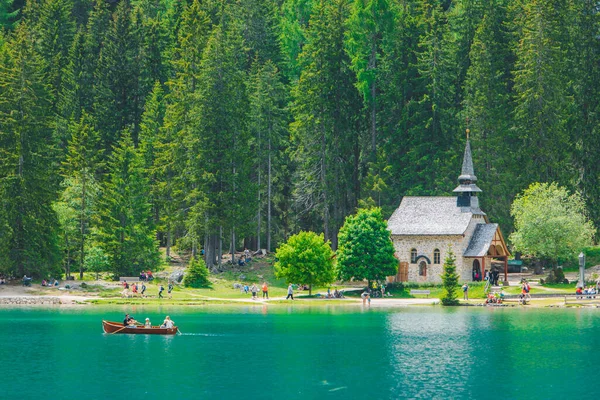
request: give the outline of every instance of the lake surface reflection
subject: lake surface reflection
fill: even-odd
[[[349,307],[257,307],[170,308],[138,307],[132,309],[88,307],[81,309],[0,309],[0,320],[4,329],[0,330],[0,399],[93,399],[125,397],[196,399],[201,398],[235,399],[244,398],[279,399],[316,398],[373,399],[430,398],[448,399],[499,398],[516,399],[539,398],[562,398],[595,393],[600,336],[600,309],[577,310],[504,309],[420,307],[384,310]],[[172,337],[136,335],[105,335],[101,329],[101,319],[122,320],[124,312],[131,312],[139,321],[149,317],[156,324],[168,314],[181,328],[183,335]]]

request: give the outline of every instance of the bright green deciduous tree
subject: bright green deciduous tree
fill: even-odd
[[[202,257],[197,259],[192,257],[189,264],[185,275],[183,281],[183,285],[186,287],[191,287],[196,288],[205,287],[210,284],[209,277],[209,272],[205,262]]]
[[[95,246],[90,248],[86,254],[84,262],[84,266],[85,270],[96,273],[96,279],[98,280],[100,271],[101,273],[110,269],[110,264],[108,256],[104,252],[101,247]]]
[[[334,255],[329,242],[325,242],[323,234],[318,235],[313,232],[303,231],[290,237],[287,242],[281,245],[276,251],[276,257],[278,260],[274,266],[276,277],[285,279],[289,282],[304,284],[309,284],[309,294],[312,295],[312,286],[328,284],[335,280],[336,273],[334,263]]]
[[[441,276],[444,290],[443,295],[441,300],[443,305],[447,306],[458,305],[457,292],[459,285],[459,277],[456,271],[455,256],[451,248],[449,247],[443,268],[443,272]]]
[[[77,250],[77,241],[76,241],[78,229],[77,218],[77,210],[70,206],[68,202],[61,199],[61,201],[55,202],[53,205],[53,209],[57,216],[60,228],[59,231],[59,244],[63,254],[63,265],[66,277],[71,277],[71,266]]]
[[[337,251],[337,259],[339,271],[339,275],[342,280],[349,280],[353,278],[357,280],[366,279],[370,281],[375,280],[383,280],[388,276],[396,275],[398,267],[398,261],[394,256],[394,249],[390,234],[382,215],[380,207],[369,209],[360,209],[356,215],[348,216],[339,232],[339,247]]]
[[[571,257],[579,252],[585,247],[591,245],[595,230],[592,222],[588,220],[583,199],[579,193],[569,194],[565,188],[559,186],[555,183],[534,183],[514,200],[511,209],[511,213],[515,221],[515,231],[509,237],[516,250],[537,257],[548,258],[555,262]]]

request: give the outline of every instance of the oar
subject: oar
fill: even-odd
[[[115,334],[128,327],[126,326],[123,327],[116,331],[109,333],[111,334]]]
[[[182,335],[182,333],[178,327],[178,334]]]

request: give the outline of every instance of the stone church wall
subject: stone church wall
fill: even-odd
[[[392,236],[396,256],[400,262],[408,262],[408,281],[422,283],[426,282],[441,283],[441,274],[443,271],[443,264],[450,244],[457,259],[457,270],[460,270],[461,279],[463,279],[463,261],[461,256],[462,242],[465,240],[461,234],[456,236]],[[427,263],[427,277],[419,275],[419,263],[423,258],[418,259],[416,263],[411,263],[411,249],[415,248],[418,256],[424,255],[430,260],[431,264]],[[434,264],[434,249],[440,250],[440,264]]]
[[[437,283],[441,283],[441,275],[443,271],[443,264],[447,255],[448,247],[451,246],[456,258],[457,271],[461,282],[468,281],[472,281],[472,276],[473,258],[463,258],[462,255],[466,249],[473,234],[477,224],[486,222],[484,218],[479,216],[473,216],[464,234],[465,235],[449,235],[439,236],[425,235],[421,236],[417,235],[410,235],[404,236],[392,235],[392,240],[394,245],[396,258],[401,262],[408,262],[408,281],[422,283],[426,282]],[[418,259],[416,263],[411,263],[411,249],[415,248],[418,256],[424,255],[430,260],[431,264],[427,263],[427,276],[419,276],[419,263],[423,258]],[[434,264],[434,250],[439,248],[440,254],[440,264]],[[489,269],[491,259],[486,259],[485,268]]]

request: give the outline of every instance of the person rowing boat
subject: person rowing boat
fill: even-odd
[[[123,324],[126,327],[135,328],[137,325],[137,321],[132,317],[128,314],[126,314],[124,319]]]

